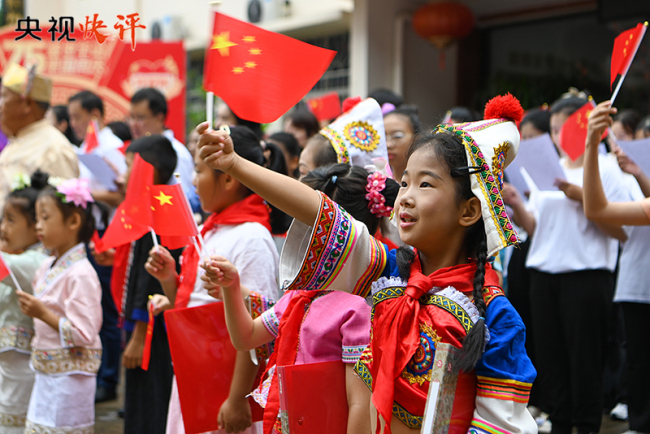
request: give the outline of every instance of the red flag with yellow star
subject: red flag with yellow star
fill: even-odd
[[[204,73],[204,88],[222,98],[233,112],[240,118],[261,123],[269,123],[275,121],[306,95],[313,87],[327,69],[334,57],[336,52],[311,45],[283,35],[264,30],[254,25],[215,12],[212,41],[206,52],[206,59]]]
[[[591,99],[568,118],[562,127],[559,138],[560,146],[573,162],[584,153],[586,144],[588,119],[591,113],[596,106],[594,101]],[[607,131],[602,137],[606,137]]]
[[[153,185],[151,191],[152,227],[157,234],[162,236],[193,237],[198,235],[198,229],[180,184],[173,185]]]
[[[618,77],[621,81],[626,75],[644,36],[648,22],[644,23],[640,23],[634,28],[625,31],[618,35],[615,40],[612,54],[611,67],[611,73],[610,90]]]
[[[330,121],[338,117],[342,112],[340,99],[338,93],[334,91],[317,98],[308,99],[307,103],[310,110],[319,121],[326,120]]]

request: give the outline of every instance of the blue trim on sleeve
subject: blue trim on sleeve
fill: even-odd
[[[148,322],[149,320],[148,313],[146,310],[134,308],[131,315],[131,320],[134,321]]]

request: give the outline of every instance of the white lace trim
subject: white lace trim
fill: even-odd
[[[434,288],[428,293],[434,293],[438,295],[444,296],[455,302],[462,307],[472,320],[475,325],[480,316],[478,310],[472,301],[464,294],[453,287],[450,286],[441,290],[440,288]],[[485,325],[485,345],[483,351],[484,351],[490,339],[490,334],[487,325]]]
[[[408,282],[404,280],[397,276],[392,276],[390,277],[380,277],[377,281],[373,282],[371,287],[372,295],[384,289],[392,287],[406,287]]]

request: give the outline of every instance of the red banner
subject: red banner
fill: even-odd
[[[94,38],[84,39],[79,29],[70,34],[76,41],[51,41],[50,34],[45,28],[33,33],[41,37],[40,41],[29,36],[19,40],[15,40],[21,33],[15,31],[13,25],[0,29],[0,71],[9,63],[15,62],[23,65],[36,63],[38,72],[52,78],[54,85],[51,105],[66,104],[69,97],[82,90],[90,90],[104,100],[106,121],[125,120],[129,113],[129,102],[132,95],[138,90],[145,87],[156,87],[166,96],[168,103],[167,127],[173,130],[178,141],[185,142],[186,66],[186,55],[182,42],[166,43],[160,42],[138,43],[132,51],[130,41],[110,37],[101,44]]]

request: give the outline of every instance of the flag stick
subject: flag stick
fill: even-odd
[[[154,246],[155,247],[157,248],[159,245],[156,235],[156,234],[153,228],[151,226],[150,228],[150,232],[153,240]]]
[[[5,265],[7,269],[14,284],[18,290],[23,291],[14,274],[10,267],[5,263]]]
[[[622,84],[627,74],[637,52],[643,40],[646,30],[648,26],[647,20],[644,24],[642,33],[634,49],[632,56],[632,60],[629,64],[628,69],[621,77],[619,80],[610,100],[612,107],[618,94]]]
[[[206,95],[206,112],[209,130],[213,128],[214,110],[214,96],[213,92],[207,92]]]

